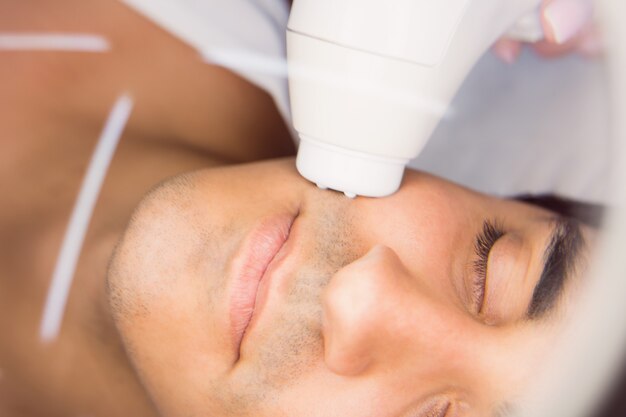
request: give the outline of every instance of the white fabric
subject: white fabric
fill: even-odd
[[[501,62],[490,53],[485,56],[468,78],[453,103],[455,117],[441,124],[423,152],[410,166],[440,175],[456,182],[487,193],[509,196],[526,193],[555,193],[571,198],[602,203],[609,203],[608,180],[611,168],[608,163],[612,148],[609,138],[609,90],[607,84],[604,63],[599,60],[592,61],[574,55],[556,59],[540,58],[530,51],[526,51],[518,62],[511,66]]]

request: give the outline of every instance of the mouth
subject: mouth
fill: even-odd
[[[230,322],[232,343],[239,358],[240,354],[242,341],[256,311],[260,309],[260,305],[267,297],[268,281],[271,277],[268,271],[289,238],[291,229],[296,216],[290,215],[282,215],[264,220],[248,234],[236,255],[233,261],[233,269],[234,273],[230,301]]]

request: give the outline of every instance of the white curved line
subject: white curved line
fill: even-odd
[[[84,241],[97,200],[113,156],[133,108],[133,101],[128,95],[122,95],[117,101],[111,111],[93,155],[85,176],[68,225],[53,275],[44,308],[42,320],[40,327],[40,337],[43,342],[50,342],[57,338],[60,330],[71,286]]]

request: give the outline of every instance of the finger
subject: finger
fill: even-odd
[[[545,57],[553,57],[562,55],[573,52],[577,50],[579,46],[579,38],[576,37],[565,43],[561,44],[556,43],[546,40],[534,43],[532,46],[533,50],[539,55]]]
[[[592,16],[592,7],[589,0],[550,0],[545,2],[542,11],[542,22],[547,41],[557,44],[566,44],[578,35],[590,21]]]
[[[496,55],[503,61],[508,64],[512,64],[516,61],[520,54],[522,46],[520,42],[507,38],[502,38],[494,45],[493,50]]]
[[[552,57],[574,52],[577,52],[588,57],[596,57],[601,55],[603,47],[602,39],[600,33],[594,25],[588,24],[586,28],[579,34],[564,44],[558,44],[547,41],[543,41],[533,44],[533,49],[538,55],[546,57]]]

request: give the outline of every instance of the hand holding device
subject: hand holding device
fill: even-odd
[[[602,44],[600,36],[593,22],[593,8],[590,0],[544,0],[540,12],[542,26],[545,33],[545,39],[532,44],[533,49],[542,56],[558,56],[566,53],[577,52],[586,56],[596,56],[602,51]],[[493,49],[497,56],[507,63],[511,64],[515,62],[521,51],[523,43],[518,40],[505,36],[496,43]]]

